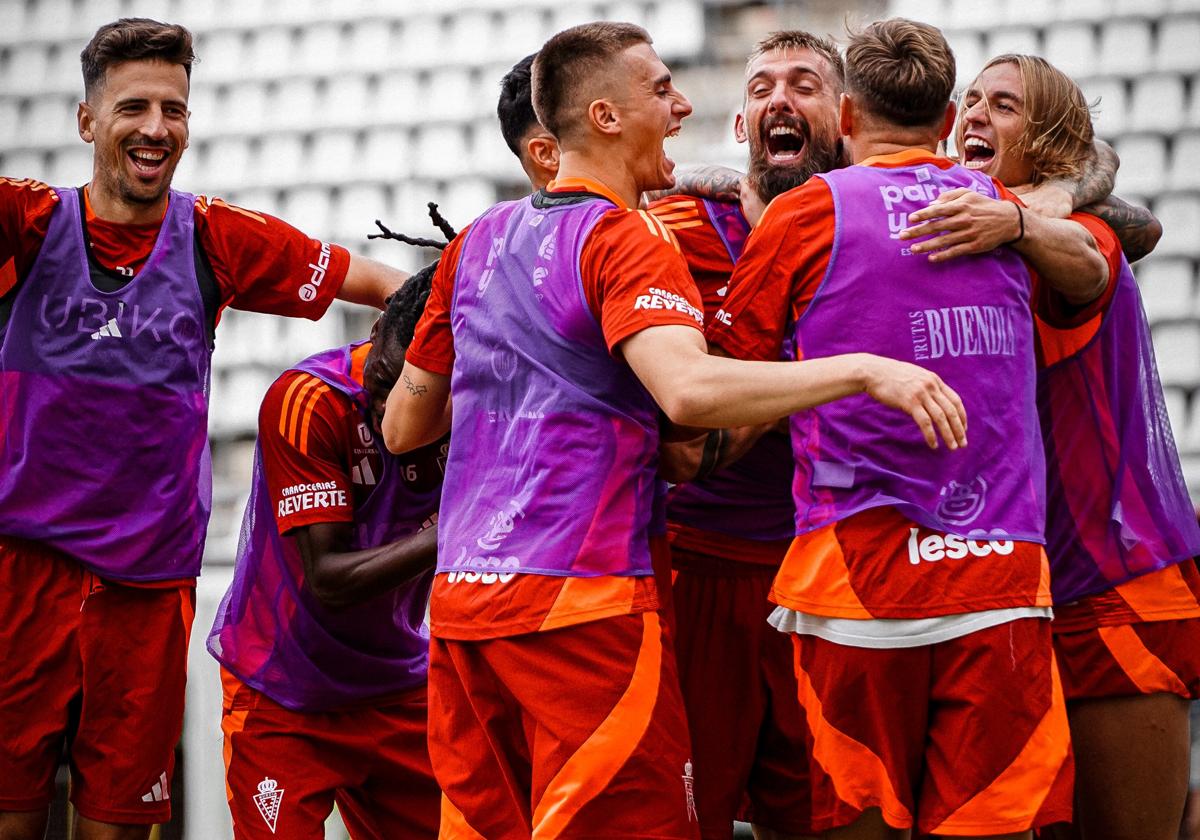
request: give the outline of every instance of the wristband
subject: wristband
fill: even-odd
[[[721,450],[725,442],[726,430],[718,429],[709,432],[706,438],[699,467],[695,479],[705,478],[713,472],[717,466]]]
[[[1001,243],[1001,246],[1010,246],[1019,242],[1024,238],[1025,230],[1022,208],[1020,204],[1014,201],[1012,203],[1018,211],[1019,225],[1019,234],[1013,239],[1009,241]]]

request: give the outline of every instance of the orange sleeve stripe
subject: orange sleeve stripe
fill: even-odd
[[[309,377],[295,395],[290,405],[284,409],[289,416],[285,439],[294,446],[296,446],[301,414],[303,413],[305,405],[313,391],[322,383],[314,377]]]
[[[288,387],[281,402],[281,407],[279,419],[279,426],[278,430],[281,437],[287,438],[287,421],[293,395],[299,386],[308,381],[304,375],[294,377],[292,382]]]
[[[674,236],[660,219],[655,216],[651,216],[651,217],[660,230],[662,237],[673,246],[676,252],[680,252],[680,246]]]
[[[653,235],[657,237],[659,234],[652,220],[653,217],[645,211],[639,210],[637,212],[646,225],[649,232]]]
[[[293,442],[302,454],[307,454],[307,449],[310,424],[316,405],[324,394],[329,392],[329,386],[320,381],[318,386],[310,392],[300,412],[302,418],[297,442]]]
[[[547,786],[534,810],[532,840],[547,840],[560,837],[581,808],[605,790],[620,769],[626,764],[646,733],[659,697],[663,651],[662,630],[657,611],[643,612],[643,634],[632,676],[623,694],[607,717],[563,765]]]
[[[1188,696],[1188,690],[1178,675],[1146,647],[1134,629],[1128,625],[1097,628],[1100,637],[1117,663],[1133,683],[1144,693],[1168,692]]]
[[[686,199],[655,205],[649,209],[652,214],[658,215],[683,209],[687,209],[698,213],[696,200],[691,198]]]
[[[807,672],[802,668],[798,646],[793,642],[795,649],[795,671],[797,676],[799,701],[804,710],[813,739],[812,758],[819,762],[829,775],[839,798],[857,808],[880,807],[889,825],[901,828],[911,827],[914,823],[912,815],[897,794],[887,769],[880,757],[862,743],[833,726],[824,716],[822,703]]]
[[[686,211],[682,211],[671,213],[658,213],[652,214],[658,219],[663,222],[668,223],[675,221],[679,221],[699,218],[698,210],[692,209]]]
[[[1040,810],[1048,789],[1041,790],[1045,774],[1038,769],[1050,765],[1060,769],[1068,759],[1070,739],[1064,696],[1057,664],[1052,661],[1050,667],[1052,682],[1050,706],[1017,756],[995,780],[951,814],[929,833],[937,835],[966,833],[977,834],[979,825],[987,825],[989,834],[1015,833],[1028,829],[1031,817]]]
[[[668,227],[672,230],[679,230],[702,226],[706,223],[701,220],[695,220],[693,221],[668,223]]]

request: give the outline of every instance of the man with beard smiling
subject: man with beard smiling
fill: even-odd
[[[143,838],[151,824],[169,819],[174,750],[182,728],[186,650],[211,499],[207,409],[213,331],[223,306],[319,319],[335,297],[379,307],[405,275],[307,236],[275,218],[169,189],[176,166],[187,145],[192,40],[186,28],[144,19],[123,19],[100,28],[81,55],[86,96],[78,109],[79,136],[94,147],[93,178],[81,189],[53,188],[31,180],[0,180],[0,627],[0,837],[35,838],[43,835],[57,764],[67,742],[79,838]]]
[[[697,808],[704,840],[731,838],[734,818],[751,821],[762,837],[767,830],[792,836],[808,834],[810,802],[807,786],[807,725],[798,702],[790,640],[768,626],[770,586],[795,530],[791,484],[794,468],[787,432],[771,427],[747,450],[743,444],[762,429],[716,430],[707,435],[703,450],[668,446],[665,454],[684,453],[684,463],[670,477],[687,481],[670,491],[667,512],[674,579],[673,592],[680,680],[693,744]],[[703,298],[706,323],[723,304],[731,276],[757,213],[775,197],[842,163],[836,113],[844,78],[843,60],[833,42],[803,31],[775,32],[757,44],[746,65],[745,99],[733,125],[736,138],[749,146],[746,204],[675,194],[652,203],[648,209],[673,231]]]

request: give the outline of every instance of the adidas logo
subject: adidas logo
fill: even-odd
[[[91,334],[90,337],[93,341],[105,337],[122,338],[124,337],[119,328],[116,318],[111,318],[108,323],[99,330]]]
[[[140,798],[144,803],[166,801],[170,799],[169,788],[165,772],[163,772],[153,786],[150,792],[145,794]],[[98,337],[93,334],[93,338]],[[117,335],[120,335],[118,331]]]

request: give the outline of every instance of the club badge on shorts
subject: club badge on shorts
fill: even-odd
[[[265,776],[263,781],[257,785],[259,793],[253,797],[255,803],[260,814],[273,834],[275,833],[280,807],[285,790],[279,787],[277,781]]]

